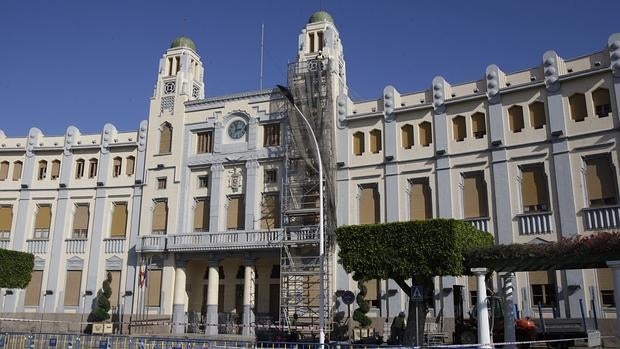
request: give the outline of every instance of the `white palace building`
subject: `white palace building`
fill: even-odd
[[[325,170],[325,218],[327,233],[323,274],[318,260],[318,176],[307,131],[278,88],[221,96],[205,96],[204,71],[198,50],[189,38],[177,38],[161,57],[148,118],[131,131],[120,131],[107,123],[99,134],[82,134],[77,126],[68,126],[64,135],[50,136],[33,126],[26,137],[13,137],[0,131],[0,248],[31,252],[36,258],[31,282],[25,290],[1,290],[0,313],[3,319],[45,319],[44,329],[77,330],[80,321],[86,320],[94,298],[107,274],[111,273],[113,318],[138,332],[231,334],[230,322],[235,335],[252,337],[261,326],[293,323],[315,332],[320,319],[319,285],[325,283],[327,326],[334,327],[346,311],[337,291],[357,291],[357,285],[337,262],[338,247],[331,234],[334,226],[443,217],[461,219],[495,235],[496,243],[541,243],[620,227],[619,175],[620,107],[620,33],[601,39],[601,51],[577,58],[564,58],[552,50],[540,55],[540,65],[519,72],[506,72],[492,64],[471,83],[450,82],[437,75],[425,91],[401,92],[387,85],[379,99],[353,102],[348,95],[343,44],[331,15],[317,11],[299,33],[296,61],[289,66],[288,86],[298,106],[310,120],[320,144]],[[516,273],[514,300],[522,316],[536,317],[540,303],[545,316],[580,317],[580,298],[588,318],[597,315],[602,325],[612,328],[617,312],[611,268],[581,270]],[[475,280],[467,277],[437,277],[429,317],[439,318],[446,333],[454,330],[454,300],[463,302],[466,310],[475,300]],[[367,282],[374,325],[382,332],[384,321],[407,307],[406,298],[391,279]],[[38,323],[1,320],[3,328],[34,329]],[[162,321],[160,327],[142,324],[147,320]],[[501,278],[495,278],[494,287],[501,291]]]

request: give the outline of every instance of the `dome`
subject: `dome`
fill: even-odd
[[[190,38],[184,37],[183,36],[175,39],[172,43],[170,47],[171,48],[183,47],[192,49],[192,50],[196,51],[196,47],[194,43]]]
[[[327,22],[334,23],[332,16],[328,13],[324,11],[319,11],[317,12],[316,12],[309,18],[308,23],[312,23],[325,21]]]

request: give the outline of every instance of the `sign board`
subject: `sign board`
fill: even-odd
[[[49,347],[56,347],[57,343],[57,339],[55,337],[51,337],[50,339],[49,337]]]
[[[411,289],[411,296],[410,294],[411,299],[415,302],[422,302],[423,300],[423,287],[421,286],[412,286]]]
[[[342,297],[341,295],[344,304],[349,305],[353,303],[355,299],[355,296],[353,292],[347,290],[342,293]]]
[[[601,346],[601,335],[599,331],[593,330],[591,330],[587,332],[588,338],[588,342],[587,340],[588,347],[596,347]]]
[[[100,340],[99,345],[99,349],[108,349],[108,340],[106,339],[102,340]]]

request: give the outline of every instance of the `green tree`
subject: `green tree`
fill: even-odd
[[[359,307],[354,311],[353,316],[353,320],[357,321],[362,327],[366,327],[371,324],[371,320],[366,315],[370,308],[369,302],[364,298],[367,294],[368,288],[361,279],[358,283],[358,287],[360,291],[356,297],[356,301]]]
[[[34,255],[28,253],[11,250],[0,249],[0,288],[16,288],[23,289],[29,284],[34,266]]]
[[[424,286],[425,299],[432,299],[433,276],[456,276],[465,274],[464,253],[473,248],[493,245],[493,235],[475,229],[470,223],[449,219],[433,219],[433,220],[350,226],[339,227],[335,232],[340,249],[339,260],[347,272],[352,273],[355,280],[385,279],[393,279],[406,294],[411,295],[411,286],[416,285]],[[405,334],[405,341],[409,344],[421,344],[427,308],[426,302],[414,302],[410,297],[408,319]],[[412,279],[412,284],[407,284],[406,279]],[[418,332],[413,325],[418,322]],[[417,308],[418,320],[414,320]],[[416,339],[416,332],[421,334]]]
[[[111,284],[112,280],[112,275],[108,272],[105,279],[102,284],[102,288],[98,292],[94,302],[94,308],[89,317],[89,321],[96,322],[102,322],[110,318],[109,312],[111,307],[110,302],[110,298],[112,294]]]

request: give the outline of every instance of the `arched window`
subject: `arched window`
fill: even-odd
[[[381,134],[382,134],[381,130],[375,129],[374,129],[370,131],[370,149],[371,153],[379,153],[382,149],[382,139]]]
[[[60,164],[61,164],[59,160],[53,160],[52,162],[52,166],[51,179],[54,180],[58,178],[59,177],[60,169]]]
[[[518,105],[514,105],[508,109],[510,128],[513,133],[517,133],[522,131],[524,127],[523,108]]]
[[[357,156],[361,156],[363,153],[365,149],[364,138],[364,133],[359,131],[353,134],[353,153]]]
[[[89,161],[89,173],[88,177],[90,178],[94,178],[97,176],[98,160],[94,158],[91,158]]]
[[[431,123],[426,121],[423,122],[419,124],[419,134],[420,144],[425,147],[428,146],[432,143],[432,130]]]
[[[581,93],[576,93],[569,97],[569,101],[570,111],[571,117],[574,121],[579,122],[583,121],[587,116],[587,112],[585,99],[585,95]]]
[[[465,119],[464,117],[459,115],[459,116],[454,117],[452,121],[453,127],[453,137],[456,142],[460,142],[464,140],[466,137],[466,126]]]
[[[47,172],[47,161],[43,160],[41,160],[40,162],[39,160],[38,173],[38,177],[37,175],[38,180],[42,180],[46,178]]]
[[[486,127],[485,114],[481,112],[477,112],[473,114],[472,114],[471,118],[472,126],[472,132],[474,136],[474,138],[479,139],[483,138],[486,134]]]
[[[608,89],[604,88],[599,88],[592,92],[592,97],[595,110],[595,114],[600,118],[609,116],[611,112],[610,95]]]
[[[122,158],[120,157],[115,157],[113,160],[113,177],[119,177],[122,171]]]
[[[133,156],[128,156],[126,159],[126,175],[130,176],[134,174],[135,172],[135,157]]]
[[[13,181],[17,181],[17,180],[21,179],[23,163],[20,161],[16,161],[14,162],[13,173]]]
[[[8,178],[9,166],[10,165],[8,161],[2,161],[0,164],[0,181],[3,181],[7,179]]]
[[[534,129],[539,129],[543,127],[546,123],[546,119],[545,108],[544,103],[537,101],[529,104],[530,122]]]
[[[76,167],[75,178],[78,179],[82,178],[84,176],[85,164],[85,160],[83,159],[78,159],[76,162]]]
[[[167,154],[171,152],[172,138],[172,128],[171,124],[166,122],[166,123],[162,124],[161,128],[160,129],[160,135],[159,154]]]
[[[402,147],[405,149],[410,149],[413,147],[414,143],[414,135],[413,126],[409,124],[407,124],[401,127],[401,135]]]

